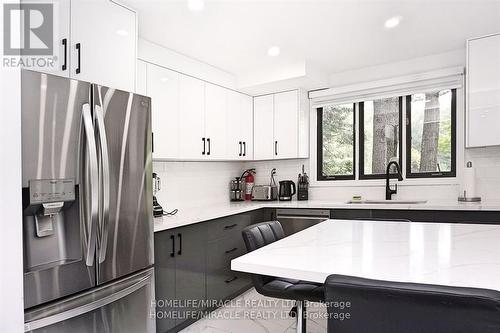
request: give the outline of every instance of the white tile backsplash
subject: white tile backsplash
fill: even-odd
[[[243,162],[153,162],[153,172],[156,172],[161,179],[161,191],[156,195],[159,202],[165,210],[170,211],[175,208],[192,207],[201,204],[209,204],[229,201],[229,185],[230,179],[240,175],[243,170]]]
[[[240,175],[246,169],[256,167],[255,184],[269,184],[271,168],[277,168],[276,181],[285,180],[292,180],[296,183],[303,164],[307,173],[309,173],[309,159],[293,159],[289,160],[246,162],[153,162],[153,169],[162,179],[162,189],[157,196],[158,200],[165,210],[171,210],[175,208],[191,207],[196,205],[221,203],[229,200],[228,188],[230,179]],[[500,147],[466,149],[466,161],[472,161],[476,171],[476,187],[479,195],[486,201],[500,200]],[[332,201],[344,201],[349,199],[354,195],[361,195],[365,198],[372,199],[384,199],[384,186],[356,186],[354,187],[312,187],[309,194],[311,200]],[[455,201],[460,191],[460,185],[445,185],[399,186],[397,198],[404,199],[425,199],[435,201]]]
[[[298,174],[302,172],[302,165],[304,165],[307,173],[309,173],[309,159],[294,159],[290,160],[275,160],[251,162],[245,162],[245,169],[255,168],[257,172],[255,176],[255,183],[259,185],[268,185],[270,182],[271,169],[276,168],[276,176],[275,174],[276,183],[283,180],[291,180],[297,183],[298,178]]]
[[[466,161],[471,161],[476,170],[476,188],[478,195],[482,196],[483,200],[500,200],[500,147],[487,147],[483,148],[466,149]]]

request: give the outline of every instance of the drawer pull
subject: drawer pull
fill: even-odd
[[[229,279],[225,280],[225,283],[230,283],[238,279],[238,278],[239,277],[235,276]]]
[[[226,254],[229,254],[236,251],[238,248],[236,247],[230,250],[225,251]]]
[[[226,230],[231,229],[237,226],[236,222],[235,224],[230,225],[226,226],[224,226],[225,231]]]
[[[175,257],[175,237],[176,236],[172,235],[169,237],[171,238],[172,246],[172,250],[170,254],[171,257]]]

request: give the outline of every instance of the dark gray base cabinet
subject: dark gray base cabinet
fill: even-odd
[[[156,270],[155,281],[157,281],[156,290],[157,307],[156,311],[157,321],[157,332],[166,332],[180,325],[197,321],[205,309],[194,304],[195,300],[201,302],[205,300],[206,293],[205,280],[205,243],[204,231],[205,225],[197,224],[155,234],[155,260]]]
[[[373,209],[333,209],[330,215],[332,219],[361,220],[401,221],[412,222],[425,222],[448,223],[471,223],[494,224],[500,224],[500,213],[491,211],[451,211],[417,210]]]
[[[230,299],[251,287],[251,279],[245,274],[231,271],[230,266],[231,260],[246,253],[245,246],[241,233],[246,226],[263,221],[264,216],[262,210],[250,212],[209,221],[188,226],[155,233],[155,274],[157,307],[156,312],[157,332],[177,332],[201,318],[203,314],[218,307],[223,301]],[[199,302],[196,306],[193,302]]]

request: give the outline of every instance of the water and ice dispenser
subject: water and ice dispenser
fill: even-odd
[[[24,189],[23,205],[24,209],[23,215],[25,246],[25,271],[31,271],[50,266],[59,265],[77,259],[81,257],[80,242],[71,241],[80,237],[79,217],[79,205],[77,201],[77,187],[73,179],[47,179],[37,180],[29,180],[29,187]]]

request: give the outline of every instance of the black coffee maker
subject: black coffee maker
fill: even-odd
[[[291,201],[294,194],[295,196],[296,192],[296,186],[294,182],[290,180],[286,180],[284,181],[280,181],[279,184],[279,200],[282,201]]]

